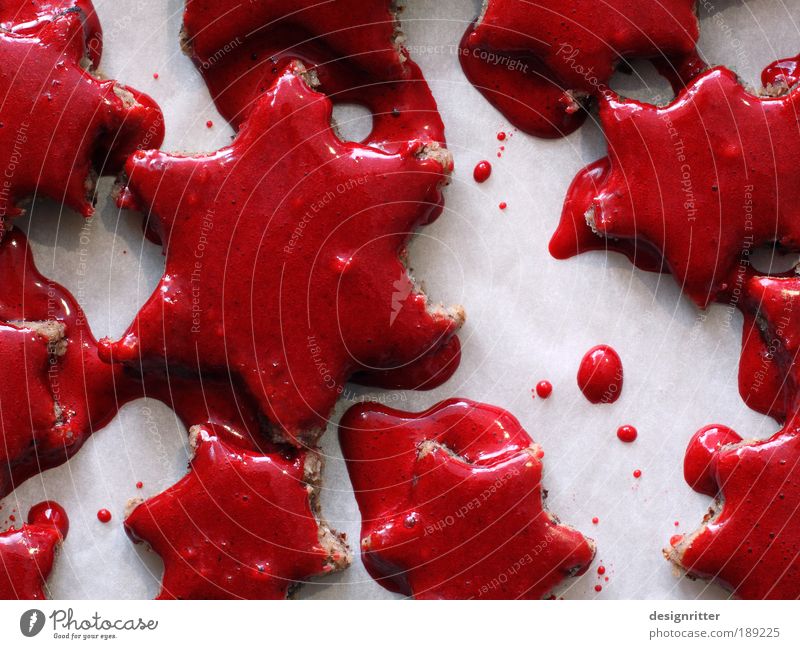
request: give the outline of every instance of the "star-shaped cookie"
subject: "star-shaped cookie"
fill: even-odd
[[[46,501],[32,507],[28,516],[28,522],[19,529],[12,528],[0,534],[0,600],[38,600],[45,599],[44,585],[52,569],[56,553],[67,534],[69,523],[66,513],[57,503]]]
[[[323,430],[329,414],[350,375],[418,363],[447,344],[464,318],[460,310],[429,310],[426,297],[413,286],[400,256],[413,233],[441,205],[441,190],[451,166],[449,154],[430,141],[414,140],[394,154],[339,140],[330,124],[332,102],[306,85],[301,68],[292,65],[259,100],[231,146],[209,155],[187,157],[156,151],[135,153],[126,165],[126,187],[121,197],[122,205],[141,207],[156,226],[165,247],[166,269],[161,282],[124,337],[116,343],[101,342],[103,356],[150,368],[167,366],[187,372],[216,373],[240,385],[255,399],[274,436],[292,442],[313,441]]]
[[[373,113],[373,127],[365,142],[383,149],[394,151],[410,139],[422,137],[444,144],[444,127],[435,101],[419,68],[408,58],[394,3],[389,0],[339,0],[335,2],[268,0],[187,0],[183,33],[185,46],[203,77],[220,112],[238,129],[258,96],[270,88],[291,60],[299,60],[319,78],[319,88],[338,103],[356,103],[367,107]]]
[[[18,0],[1,3],[0,12],[0,59],[4,62],[0,71],[0,94],[4,98],[0,107],[0,164],[5,170],[0,189],[0,229],[7,229],[7,222],[20,214],[19,202],[32,196],[46,196],[89,216],[93,209],[94,179],[98,173],[116,173],[127,156],[135,149],[160,146],[164,132],[162,115],[156,104],[147,96],[110,80],[101,80],[92,74],[92,66],[98,62],[102,45],[97,19],[89,0],[37,2]]]
[[[496,407],[460,400],[449,400],[419,414],[399,412],[370,402],[354,406],[345,414],[340,426],[340,441],[362,517],[362,560],[372,576],[388,589],[420,599],[523,598],[535,599],[545,596],[569,576],[584,573],[594,557],[594,543],[574,529],[563,525],[543,508],[541,479],[543,454],[512,415]]]
[[[529,2],[525,0],[486,0],[480,15],[465,33],[460,46],[460,61],[467,78],[515,126],[526,132],[543,137],[555,137],[567,134],[580,126],[586,116],[579,103],[585,97],[599,97],[609,92],[608,84],[619,63],[636,59],[660,59],[659,67],[677,87],[705,66],[694,51],[699,32],[694,0],[664,0],[655,4],[633,0],[550,0],[543,2]]]
[[[800,486],[798,467],[800,463],[800,430],[796,419],[772,437],[764,441],[744,442],[732,431],[723,427],[709,427],[698,432],[688,446],[685,466],[686,480],[700,492],[717,494],[717,500],[700,529],[685,537],[665,552],[669,559],[687,570],[691,576],[716,579],[740,597],[747,599],[800,599]]]
[[[233,448],[212,435],[203,427],[192,428],[191,439],[194,450],[189,473],[170,489],[136,506],[126,518],[124,526],[133,540],[146,542],[165,561],[160,599],[283,599],[295,585],[312,577],[345,568],[350,562],[350,554],[343,538],[333,532],[318,518],[317,491],[319,485],[320,457],[313,451],[294,451],[291,455],[253,453]]]
[[[125,403],[144,397],[159,400],[171,407],[186,427],[205,423],[227,442],[247,449],[271,451],[275,448],[262,433],[256,405],[229,380],[206,376],[192,377],[151,372],[142,375],[137,369],[104,362],[99,358],[98,345],[81,307],[68,290],[39,274],[23,233],[14,227],[0,243],[0,354],[4,361],[0,369],[0,419],[2,423],[0,453],[0,498],[32,476],[63,463],[78,451],[92,433],[106,426]]]
[[[796,117],[800,104],[800,88],[796,87],[777,96],[755,95],[744,88],[732,71],[716,67],[698,77],[671,104],[661,107],[615,97],[602,99],[600,116],[609,147],[609,160],[587,167],[572,185],[560,226],[549,246],[553,256],[566,258],[586,247],[587,225],[598,235],[630,252],[639,245],[651,262],[661,259],[688,296],[700,306],[735,295],[738,267],[748,265],[750,252],[761,245],[774,243],[785,250],[800,251],[800,186],[794,179],[800,130]]]

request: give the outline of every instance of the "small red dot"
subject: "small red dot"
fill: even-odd
[[[545,380],[538,383],[536,387],[536,392],[539,397],[543,399],[547,399],[552,393],[553,388],[551,383]]]
[[[500,141],[504,141],[506,138],[506,133],[501,131],[497,133],[497,139]]]
[[[638,479],[639,478],[641,477],[642,473],[642,471],[638,469],[633,472],[633,477]]]
[[[153,78],[157,80],[159,79],[159,75],[157,72],[153,74]]]
[[[97,517],[99,521],[103,523],[107,523],[111,520],[112,516],[109,510],[105,509],[100,509],[97,513]]]
[[[675,527],[678,527],[680,525],[679,521],[675,521],[674,524]]]
[[[143,487],[143,482],[140,481],[136,483],[136,488],[138,489],[142,489]]]
[[[599,583],[597,586],[596,584],[594,588],[596,592],[600,592],[602,591],[602,587]]]
[[[632,443],[637,439],[638,433],[637,429],[635,427],[628,425],[623,425],[618,428],[617,432],[617,436],[619,440],[625,443]]]
[[[208,128],[212,128],[213,126],[213,121],[210,120],[206,122],[207,129]]]
[[[606,570],[605,566],[601,565],[599,567],[598,565],[597,571],[598,575],[602,575],[605,574]]]
[[[499,205],[499,209],[501,210],[505,210],[507,207],[507,203],[505,202],[501,202]]]
[[[596,525],[599,523],[599,518],[597,517],[593,517],[592,519],[592,523]]]
[[[477,163],[473,171],[473,177],[476,182],[481,183],[485,182],[490,177],[492,170],[491,164],[487,160],[483,160]]]

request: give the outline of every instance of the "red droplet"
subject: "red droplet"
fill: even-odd
[[[140,481],[136,483],[136,488],[138,489],[142,489],[143,487],[143,482]]]
[[[673,535],[670,539],[670,544],[673,548],[674,547],[679,544],[682,540],[683,539],[683,535],[677,534],[679,535]]]
[[[596,525],[599,523],[599,518],[597,517],[593,517],[592,519],[592,523]]]
[[[594,586],[594,588],[596,592],[601,592],[602,590],[602,585],[598,584]]]
[[[62,537],[66,538],[69,528],[69,519],[64,509],[58,503],[51,501],[44,501],[33,506],[28,513],[28,523],[32,525],[53,525],[58,531]]]
[[[159,75],[157,72],[153,74],[153,78],[157,80],[159,79]]]
[[[679,521],[675,521],[674,524],[675,527],[678,527],[679,525]]]
[[[497,139],[500,141],[504,141],[506,138],[506,133],[502,131],[501,131],[497,133]]]
[[[505,202],[501,202],[499,205],[499,209],[501,210],[505,210],[507,207],[507,203]]]
[[[642,473],[642,471],[638,469],[633,472],[633,477],[638,479],[639,478],[641,477]]]
[[[714,497],[719,489],[716,477],[716,463],[718,450],[724,446],[741,442],[742,438],[734,431],[726,426],[716,425],[710,425],[700,430],[693,436],[688,445],[684,460],[684,477],[686,481],[694,490]]]
[[[97,517],[99,521],[103,523],[107,523],[111,521],[112,516],[110,511],[106,509],[100,509],[97,513]]]
[[[212,128],[213,126],[213,121],[209,120],[206,123],[207,128]]]
[[[488,161],[484,160],[477,163],[474,169],[473,174],[474,180],[479,183],[483,183],[490,177],[492,170],[491,164]]]
[[[536,392],[539,397],[543,399],[547,399],[552,393],[553,388],[551,383],[545,380],[539,382],[536,387]]]
[[[622,442],[627,443],[632,443],[637,439],[638,433],[637,429],[635,427],[628,425],[624,425],[619,427],[617,431],[617,436]]]
[[[615,350],[606,345],[598,345],[587,352],[581,361],[577,376],[578,385],[586,398],[592,403],[614,403],[620,396],[623,384],[623,371],[621,359]]]
[[[599,567],[598,565],[597,571],[598,575],[604,575],[606,571],[606,570],[605,566],[601,565]]]
[[[14,515],[10,515],[9,518],[9,519],[11,522],[15,522],[16,521],[16,517]]]

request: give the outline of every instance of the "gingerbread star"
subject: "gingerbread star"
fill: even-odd
[[[165,561],[160,599],[283,599],[295,585],[312,577],[345,568],[350,562],[350,554],[343,537],[336,534],[319,519],[317,492],[319,485],[320,458],[315,452],[297,451],[292,455],[251,453],[230,447],[201,427],[192,429],[191,440],[194,451],[189,473],[170,489],[136,506],[125,520],[125,527],[134,542],[145,541]]]
[[[120,342],[101,342],[101,355],[131,364],[217,374],[244,388],[257,403],[275,437],[297,443],[314,440],[324,428],[328,416],[350,375],[418,363],[447,344],[463,319],[462,311],[430,311],[425,296],[414,288],[399,256],[413,233],[441,203],[441,188],[451,167],[449,154],[430,141],[412,141],[396,154],[341,141],[330,126],[331,102],[305,84],[299,68],[292,67],[261,97],[231,146],[209,155],[186,157],[155,151],[135,154],[126,165],[127,184],[121,203],[142,207],[157,227],[165,247],[166,270],[161,283]]]
[[[800,486],[800,430],[796,419],[772,437],[764,441],[743,442],[737,434],[724,427],[709,427],[698,432],[689,444],[685,462],[686,480],[698,491],[717,496],[717,500],[701,528],[678,541],[675,546],[665,551],[667,557],[695,577],[716,579],[740,597],[747,599],[800,599]]]
[[[551,254],[562,259],[585,249],[587,225],[599,236],[631,250],[639,245],[649,260],[661,259],[688,296],[702,307],[733,295],[739,267],[748,263],[750,250],[771,242],[786,250],[800,251],[800,186],[794,179],[800,130],[796,117],[800,104],[800,87],[775,97],[751,94],[726,68],[715,68],[698,77],[677,99],[664,108],[615,97],[602,100],[600,116],[609,146],[609,159],[583,170],[570,189],[561,223],[550,244]]]
[[[98,173],[116,173],[127,156],[138,148],[159,147],[164,135],[162,114],[152,99],[130,88],[94,76],[88,68],[99,60],[101,44],[99,26],[91,4],[88,0],[35,3],[25,0],[2,3],[0,18],[3,28],[0,32],[0,94],[4,98],[0,107],[0,162],[5,170],[0,186],[0,232],[7,227],[7,222],[20,214],[19,202],[28,197],[42,195],[63,203],[87,216],[93,212],[94,179]]]
[[[662,70],[677,88],[705,66],[694,51],[699,32],[694,0],[667,0],[653,4],[634,0],[550,0],[546,2],[528,2],[524,0],[486,0],[481,14],[466,32],[460,46],[460,61],[467,78],[515,126],[528,133],[542,137],[559,137],[581,126],[586,115],[579,102],[584,98],[601,96],[609,92],[608,84],[619,63],[636,59],[658,59]]]
[[[11,529],[0,533],[0,600],[38,600],[45,599],[44,585],[52,569],[56,553],[68,532],[69,522],[65,511],[57,503],[46,501],[32,507],[28,516],[28,522],[19,529]]]
[[[367,107],[373,114],[373,127],[365,142],[385,150],[395,151],[411,138],[422,137],[444,144],[444,128],[436,103],[420,70],[408,57],[394,5],[390,0],[339,0],[335,2],[262,0],[188,0],[184,16],[184,44],[206,82],[218,109],[238,129],[258,96],[270,88],[291,60],[300,60],[319,78],[321,90],[338,103],[356,103]]]
[[[545,596],[569,576],[584,573],[594,557],[594,543],[575,530],[562,524],[543,508],[541,479],[543,454],[511,414],[498,408],[465,400],[449,400],[419,414],[400,412],[375,404],[357,404],[346,413],[340,425],[340,441],[362,517],[362,558],[371,575],[387,589],[420,599],[522,598],[535,599]]]
[[[2,442],[0,454],[0,498],[32,476],[63,463],[78,451],[91,434],[107,425],[125,403],[144,397],[156,399],[171,407],[187,427],[204,423],[228,442],[246,449],[271,451],[275,448],[262,433],[256,406],[228,380],[206,376],[192,377],[154,372],[143,375],[132,368],[101,361],[97,344],[82,308],[68,290],[39,274],[24,235],[14,227],[0,243],[0,354],[4,362],[0,368],[0,414],[2,418]],[[21,368],[26,378],[20,379]]]

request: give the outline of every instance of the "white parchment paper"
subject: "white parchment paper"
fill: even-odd
[[[395,393],[394,406],[417,411],[456,394],[510,409],[544,448],[549,508],[595,540],[609,580],[597,594],[595,570],[567,584],[561,594],[567,598],[726,598],[723,589],[678,577],[660,553],[672,534],[694,529],[711,502],[691,491],[682,479],[682,456],[689,437],[704,424],[725,422],[746,437],[764,437],[778,429],[774,422],[746,409],[735,387],[742,319],[728,308],[713,307],[703,315],[680,294],[671,278],[635,271],[623,257],[596,253],[561,262],[549,258],[546,242],[557,224],[566,187],[579,168],[605,154],[601,132],[592,121],[567,139],[546,142],[515,132],[464,78],[457,61],[455,47],[478,8],[479,0],[411,0],[402,17],[409,50],[423,69],[439,103],[457,166],[443,216],[417,238],[410,252],[415,274],[434,299],[466,306],[462,367],[448,384],[430,393]],[[125,503],[131,496],[152,496],[178,480],[186,471],[186,433],[169,409],[157,402],[131,403],[70,462],[28,482],[3,501],[0,519],[24,516],[31,505],[45,498],[58,499],[68,510],[72,526],[49,585],[54,598],[151,598],[157,593],[162,565],[156,556],[130,543],[121,528]],[[28,232],[40,270],[72,291],[85,308],[96,336],[119,336],[156,285],[164,266],[160,248],[142,239],[139,214],[118,211],[106,193],[91,222],[48,202],[39,202],[19,225]],[[229,143],[232,133],[214,108],[200,76],[178,45],[183,0],[94,0],[106,32],[102,73],[150,93],[166,112],[166,151],[207,152]],[[753,85],[765,64],[800,51],[800,0],[701,0],[702,52],[709,62],[728,65]],[[583,352],[599,342],[613,345],[623,357],[626,381],[622,398],[612,406],[591,406],[578,391],[574,375]],[[326,518],[358,547],[359,517],[332,425],[322,443],[327,459],[323,502]],[[302,598],[376,598],[393,597],[370,580],[357,557],[351,569],[302,589]],[[670,92],[665,83],[644,65],[631,77],[618,76],[613,86],[641,99]],[[492,161],[495,173],[483,186],[472,181],[472,166],[482,158]],[[635,424],[641,435],[633,445],[620,444],[614,433],[620,424]],[[338,115],[344,133],[364,131],[358,110]],[[531,399],[531,388],[541,379],[551,380],[555,391],[548,401]],[[502,159],[496,159],[498,130],[512,132]],[[95,517],[101,506],[112,510],[113,522],[102,526]],[[640,481],[631,476],[637,467],[644,472]],[[333,422],[350,404],[341,403]],[[364,397],[386,394],[361,390]]]

